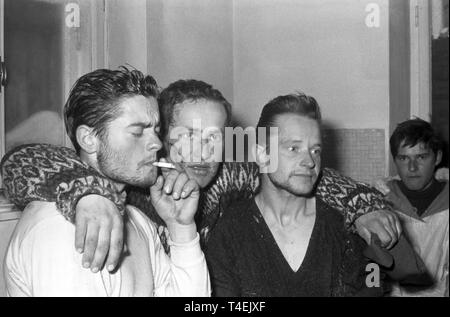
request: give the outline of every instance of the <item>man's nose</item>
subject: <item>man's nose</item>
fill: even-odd
[[[152,137],[147,144],[147,150],[150,151],[158,152],[162,147],[162,143],[158,137]]]
[[[202,149],[201,156],[203,161],[205,161],[209,159],[211,155],[211,151],[212,147],[208,140],[203,140],[202,145]]]
[[[413,159],[411,160],[409,160],[408,165],[408,169],[410,172],[414,172],[417,171],[418,167],[417,161]]]
[[[304,166],[310,168],[314,168],[316,164],[309,151],[305,151],[305,152],[302,156],[300,163],[301,166]]]
[[[203,162],[210,158],[211,154],[211,144],[206,139],[202,139],[202,140],[198,139],[193,141],[194,143],[192,149],[192,161],[195,162]]]

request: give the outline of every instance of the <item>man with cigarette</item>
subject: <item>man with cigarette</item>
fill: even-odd
[[[191,178],[196,181],[201,189],[199,210],[196,216],[202,241],[206,244],[211,231],[220,217],[223,209],[236,199],[252,197],[257,191],[259,186],[259,167],[253,163],[219,162],[211,158],[216,149],[223,146],[224,129],[231,124],[231,106],[219,91],[207,83],[196,80],[180,80],[171,84],[162,91],[158,100],[161,117],[161,138],[163,142],[162,156],[171,161]],[[106,180],[85,169],[76,162],[76,157],[67,160],[68,151],[54,146],[34,145],[25,147],[9,154],[2,167],[5,172],[4,182],[12,201],[20,206],[33,197],[57,202],[59,209],[70,221],[75,222],[77,234],[76,245],[83,252],[83,263],[92,269],[103,266],[106,258],[106,266],[115,266],[122,247],[122,224],[119,211],[123,209],[124,203],[116,193],[110,190]],[[347,229],[356,230],[368,241],[371,233],[377,233],[384,246],[390,247],[396,242],[401,230],[393,214],[385,210],[389,209],[379,193],[366,185],[342,176],[330,169],[324,168],[319,178],[315,194],[328,205],[344,214]],[[155,222],[159,224],[159,231],[163,244],[166,236],[165,226],[151,204],[148,190],[133,187],[128,189],[128,201],[139,207]],[[36,162],[32,163],[32,154],[35,149],[39,152],[46,151],[52,154],[54,159],[47,168],[34,177],[23,176],[22,169],[37,168]],[[13,173],[21,174],[20,181],[28,185],[22,187],[12,180]],[[199,151],[183,151],[185,143],[192,144],[192,148]],[[195,120],[200,120],[200,128],[196,127]]]
[[[74,158],[77,166],[95,175],[101,175],[108,183],[108,189],[122,196],[126,185],[150,188],[151,204],[167,228],[171,257],[165,253],[157,232],[157,227],[136,207],[126,205],[123,211],[123,225],[120,229],[127,244],[127,253],[119,252],[120,266],[93,270],[97,275],[83,269],[80,265],[82,255],[73,249],[75,238],[75,227],[64,219],[54,202],[34,201],[27,206],[12,236],[5,259],[5,275],[8,296],[210,296],[209,277],[204,255],[200,248],[199,239],[194,218],[197,209],[199,194],[198,185],[185,174],[173,169],[160,176],[154,165],[162,145],[158,135],[160,127],[160,118],[157,101],[159,93],[156,81],[150,76],[144,76],[140,71],[123,68],[116,71],[101,69],[82,76],[74,85],[64,109],[66,129],[79,157],[66,158],[67,162]],[[50,153],[36,153],[33,159],[43,165],[54,158]]]

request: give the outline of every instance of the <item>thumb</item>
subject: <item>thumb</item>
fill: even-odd
[[[371,232],[364,226],[358,222],[356,222],[356,228],[358,233],[363,240],[369,245],[371,244]]]
[[[157,201],[161,198],[163,185],[164,184],[163,177],[159,175],[155,183],[150,188],[150,194],[152,201]]]

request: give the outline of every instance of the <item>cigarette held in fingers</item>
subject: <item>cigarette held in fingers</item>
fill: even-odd
[[[162,168],[172,169],[176,169],[176,166],[174,164],[166,162],[154,162],[153,165],[154,166]]]

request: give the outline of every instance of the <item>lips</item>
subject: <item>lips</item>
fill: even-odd
[[[291,174],[291,176],[300,177],[313,177],[314,175],[315,174],[305,173],[295,173]]]
[[[193,172],[193,173],[198,175],[203,176],[207,175],[210,171],[211,170],[211,166],[208,164],[194,164],[185,166],[187,168]]]
[[[186,165],[186,167],[196,169],[210,169],[210,165],[208,164],[188,164],[190,165]]]
[[[152,159],[144,160],[138,163],[138,168],[142,168],[144,166],[151,166],[153,167],[152,163],[153,164],[156,160],[156,158],[150,158]]]

